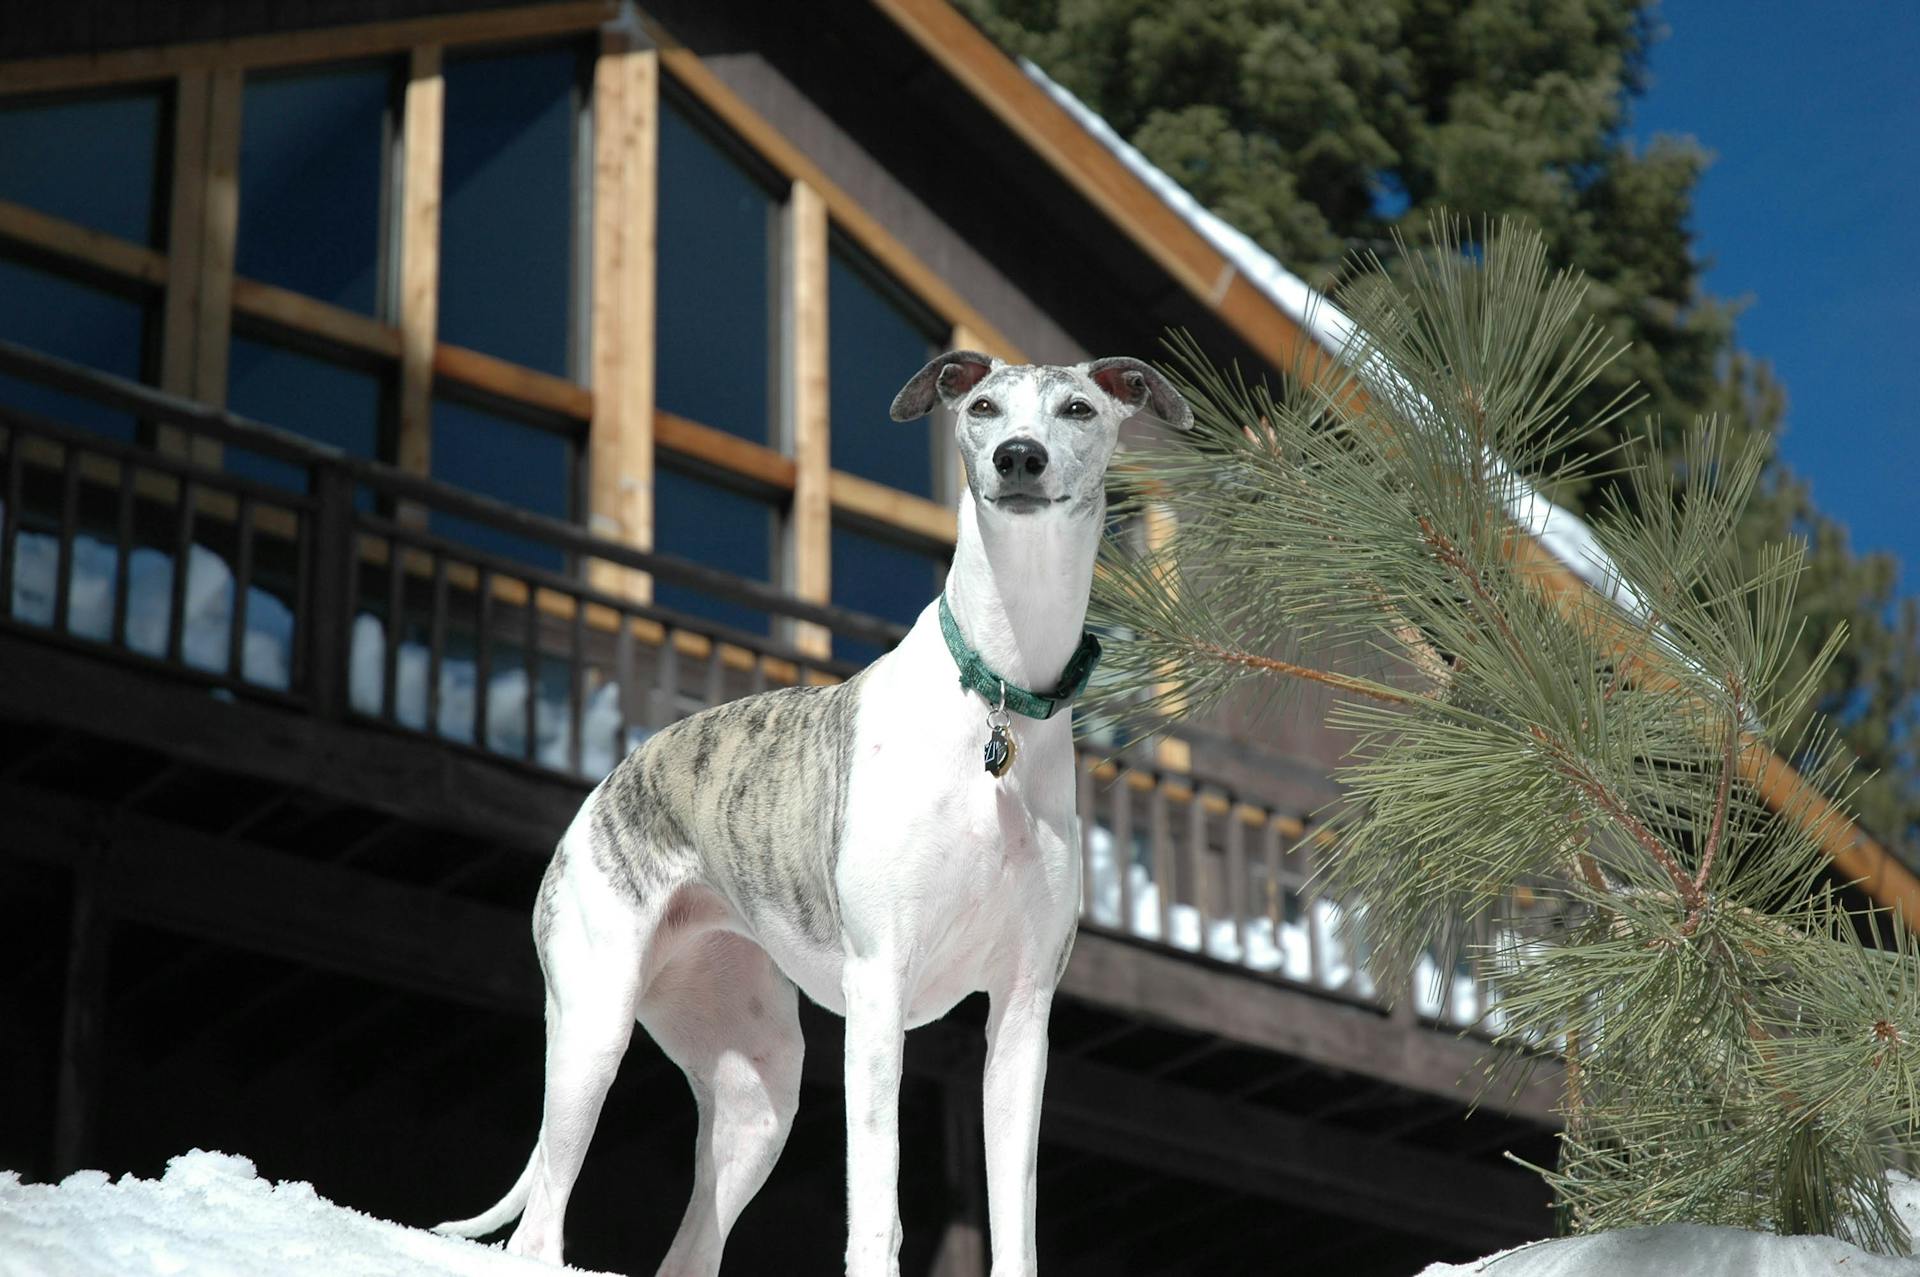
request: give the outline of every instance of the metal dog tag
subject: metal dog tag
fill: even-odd
[[[1017,741],[1010,729],[1010,718],[1005,709],[1005,685],[1002,681],[1000,705],[988,711],[987,719],[990,735],[984,749],[984,766],[986,771],[997,779],[1003,777],[1012,766],[1017,755]]]
[[[990,736],[984,748],[984,765],[987,772],[996,778],[1003,777],[1011,768],[1017,755],[1017,742],[1006,721],[996,722],[989,718]]]

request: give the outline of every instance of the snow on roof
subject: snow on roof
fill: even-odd
[[[143,1277],[178,1273],[200,1277],[393,1277],[548,1277],[581,1271],[508,1255],[504,1250],[383,1221],[328,1201],[305,1182],[274,1183],[257,1176],[254,1164],[244,1157],[197,1150],[172,1158],[161,1180],[143,1180],[127,1173],[115,1184],[104,1170],[77,1171],[57,1185],[25,1185],[15,1172],[0,1172],[0,1277]]]
[[[1207,208],[1124,139],[1105,120],[1024,56],[1019,60],[1020,68],[1232,264],[1233,268],[1329,353],[1345,357],[1368,349],[1364,335],[1340,308],[1285,268],[1276,258]],[[1559,562],[1632,615],[1644,615],[1645,604],[1620,573],[1586,521],[1545,498],[1522,479],[1509,488],[1508,513]]]

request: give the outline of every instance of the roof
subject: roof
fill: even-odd
[[[873,4],[1157,263],[1276,368],[1292,368],[1310,348],[1338,358],[1349,350],[1356,330],[1351,320],[1268,253],[1207,209],[1118,135],[1104,120],[1030,62],[1012,60],[945,0],[872,0]],[[1784,760],[1766,750],[1742,752],[1743,773],[1772,810],[1815,831],[1837,871],[1882,906],[1899,909],[1908,919],[1920,917],[1920,879],[1850,819],[1833,820],[1834,807]],[[1632,613],[1641,607],[1585,521],[1522,485],[1508,511],[1529,536],[1518,549],[1521,569],[1553,595],[1570,599],[1597,589]]]

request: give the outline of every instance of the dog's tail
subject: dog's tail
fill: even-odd
[[[432,1232],[461,1237],[480,1237],[492,1232],[518,1217],[524,1209],[529,1197],[539,1150],[537,1146],[517,1181],[502,1199],[481,1215],[466,1220],[445,1222],[435,1225]]]

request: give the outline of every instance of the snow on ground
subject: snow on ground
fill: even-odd
[[[0,1172],[0,1277],[391,1277],[528,1277],[578,1271],[509,1256],[501,1249],[387,1222],[330,1202],[305,1182],[263,1180],[245,1157],[197,1150],[172,1159],[159,1181],[125,1175],[117,1182],[98,1169],[78,1172],[56,1185],[26,1185],[13,1172]],[[1875,1256],[1829,1237],[1776,1237],[1726,1228],[1674,1225],[1535,1243],[1467,1264],[1430,1266],[1421,1277],[1739,1277],[1916,1277],[1920,1260]],[[1896,1175],[1895,1200],[1910,1228],[1920,1223],[1920,1182]],[[1338,1272],[1337,1261],[1321,1271]]]
[[[576,1271],[507,1255],[504,1250],[387,1222],[326,1200],[304,1181],[276,1183],[259,1177],[252,1162],[243,1157],[197,1150],[171,1159],[161,1180],[144,1180],[126,1174],[116,1183],[103,1170],[80,1171],[56,1185],[26,1185],[12,1172],[0,1172],[0,1277],[293,1277],[546,1277]]]
[[[1659,1277],[1920,1277],[1920,1258],[1897,1258],[1875,1255],[1828,1236],[1783,1237],[1735,1229],[1692,1225],[1668,1225],[1536,1242],[1465,1264],[1431,1264],[1418,1277]],[[1910,1237],[1920,1242],[1920,1181],[1895,1170],[1888,1172],[1892,1202]]]
[[[1727,1228],[1669,1224],[1655,1228],[1626,1230],[1539,1242],[1465,1264],[1435,1264],[1422,1271],[1420,1277],[1688,1277],[1913,1277],[1920,1272],[1920,1260],[1874,1255],[1832,1237],[1782,1237]]]

